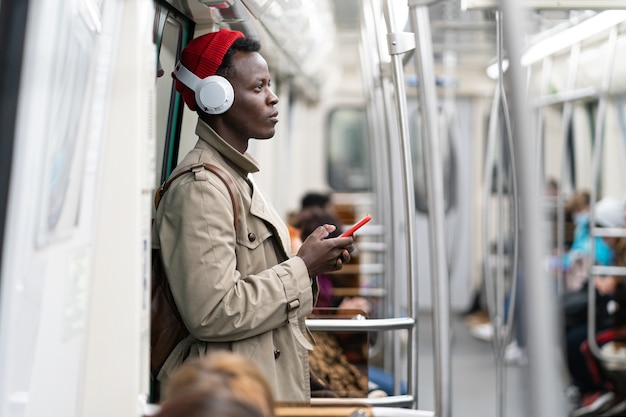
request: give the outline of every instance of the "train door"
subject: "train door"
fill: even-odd
[[[150,110],[155,68],[154,49],[148,22],[153,14],[152,2],[143,0],[124,2],[69,2],[52,0],[35,2],[0,2],[3,25],[2,44],[6,46],[11,68],[2,74],[2,83],[17,82],[3,93],[3,118],[6,103],[15,106],[8,113],[13,132],[6,136],[3,128],[2,143],[14,143],[2,156],[11,172],[1,180],[9,183],[3,220],[0,315],[0,415],[9,416],[61,415],[65,416],[134,415],[148,393],[148,268],[149,216],[145,214],[151,192],[149,155],[152,145]],[[14,25],[23,25],[20,32]]]

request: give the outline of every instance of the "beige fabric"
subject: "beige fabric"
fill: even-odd
[[[161,248],[163,262],[177,306],[191,334],[187,339],[180,343],[165,363],[158,377],[161,382],[187,358],[204,354],[217,349],[228,349],[244,355],[257,364],[270,383],[277,401],[308,401],[310,397],[307,349],[313,349],[304,335],[308,332],[303,320],[313,309],[313,295],[307,269],[301,258],[287,256],[290,252],[288,230],[281,218],[262,196],[261,191],[247,179],[249,173],[258,171],[257,162],[250,156],[241,154],[227,144],[203,122],[199,121],[196,132],[201,137],[194,149],[180,162],[181,166],[202,162],[217,165],[231,176],[241,196],[237,236],[233,227],[233,210],[227,188],[213,173],[203,170],[184,175],[174,181],[162,200],[155,218],[155,245]]]

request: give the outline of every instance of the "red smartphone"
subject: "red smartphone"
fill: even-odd
[[[371,220],[371,215],[368,214],[348,230],[341,235],[340,237],[346,237],[351,236],[360,228],[365,224]]]

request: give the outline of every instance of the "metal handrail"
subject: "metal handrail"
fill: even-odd
[[[377,398],[311,398],[311,405],[331,405],[364,404],[375,406],[409,407],[413,405],[415,401],[414,397],[410,395],[394,395],[390,396]]]
[[[384,62],[383,56],[387,57],[387,48],[378,34],[385,32],[378,19],[382,7],[381,0],[363,0],[364,34],[361,48],[364,56],[370,53],[370,45],[375,44],[377,61],[372,60],[373,88],[364,90],[372,96],[368,98],[376,107],[369,112],[373,120],[380,120],[377,132],[379,136],[391,138],[397,137],[397,117],[393,103],[393,86],[389,78],[390,72],[388,64]],[[399,152],[391,140],[375,140],[377,162],[381,172],[390,174],[378,176],[379,202],[387,231],[394,231],[401,227],[402,214],[397,206],[392,204],[396,184],[400,182],[399,164],[395,162]],[[396,249],[395,233],[384,233],[383,238],[388,249],[384,254],[385,267],[383,285],[388,297],[384,298],[381,306],[384,314],[395,314],[400,311],[394,277],[406,275],[403,251]],[[370,347],[370,354],[383,356],[383,368],[394,373],[394,392],[399,394],[401,385],[399,375],[400,364],[399,355],[400,335],[396,333],[385,333]]]
[[[393,330],[411,329],[415,324],[415,320],[409,316],[405,318],[377,319],[307,319],[306,323],[310,330],[315,331],[370,331]]]
[[[626,228],[622,227],[606,228],[602,228],[592,227],[590,230],[590,234],[597,237],[626,237]]]
[[[515,308],[517,284],[518,240],[518,216],[517,203],[518,199],[517,188],[516,168],[514,162],[512,130],[504,86],[502,24],[501,14],[497,10],[496,15],[498,71],[499,75],[491,111],[488,138],[488,144],[484,175],[484,199],[485,203],[483,213],[483,247],[485,259],[490,260],[488,215],[492,184],[492,175],[495,159],[496,135],[500,112],[504,116],[504,120],[511,165],[510,169],[511,175],[510,181],[512,194],[510,197],[513,214],[513,246],[510,293],[508,312],[504,312],[505,296],[505,290],[504,263],[500,260],[504,253],[504,239],[506,230],[502,222],[503,181],[502,176],[504,170],[502,157],[497,159],[498,163],[498,200],[499,208],[497,214],[499,232],[497,242],[497,278],[493,278],[492,269],[489,262],[485,268],[485,287],[487,294],[487,304],[490,318],[494,328],[494,336],[492,340],[494,348],[496,367],[496,387],[498,391],[496,397],[498,415],[503,415],[505,408],[505,379],[504,356],[505,347],[511,340]]]
[[[568,89],[563,92],[551,94],[535,98],[533,101],[533,107],[544,107],[553,105],[574,102],[572,101],[587,100],[597,98],[601,95],[600,91],[595,87],[586,87],[578,89]]]
[[[609,266],[595,265],[590,267],[590,275],[595,276],[599,275],[614,276],[626,276],[626,267],[622,266]]]
[[[443,177],[439,135],[437,94],[436,89],[429,10],[428,5],[435,2],[431,0],[409,0],[409,19],[415,38],[415,70],[420,80],[419,93],[423,121],[422,125],[425,155],[424,159],[428,200],[428,221],[431,276],[433,303],[433,350],[435,354],[434,376],[435,380],[435,414],[440,417],[449,417],[451,413],[451,359],[450,336],[450,301],[449,278],[447,267],[445,237],[445,211]]]
[[[435,417],[435,413],[431,411],[417,410],[407,410],[395,408],[393,409],[381,407],[374,407],[372,410],[372,414],[374,414],[374,417]]]
[[[417,240],[413,183],[413,176],[405,85],[403,70],[402,55],[414,47],[406,33],[398,32],[394,16],[394,5],[400,2],[393,0],[385,0],[383,9],[387,32],[388,49],[391,60],[392,76],[395,93],[395,106],[397,114],[400,160],[402,211],[405,228],[405,248],[395,248],[399,251],[403,249],[404,261],[407,277],[407,316],[416,317],[418,313],[416,284],[417,276],[417,251],[414,245]],[[409,330],[407,363],[410,377],[407,382],[407,390],[417,399],[418,388],[412,371],[417,368],[418,352],[417,328],[413,327]],[[400,364],[395,362],[395,373],[397,374],[401,372]],[[394,344],[395,353],[399,354],[400,344]],[[394,306],[397,315],[399,312],[399,305]],[[397,390],[400,381],[395,380]]]
[[[430,411],[418,410],[396,409],[398,408],[393,409],[381,407],[375,407],[371,410],[374,417],[435,417],[434,412]]]
[[[384,242],[360,242],[359,241],[358,246],[359,251],[364,252],[383,252],[387,250],[387,244]]]

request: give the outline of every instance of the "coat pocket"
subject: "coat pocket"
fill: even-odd
[[[264,241],[272,237],[273,235],[272,229],[268,227],[265,221],[259,218],[252,216],[247,216],[244,227],[239,228],[237,232],[237,244],[243,246],[251,251],[262,245]]]

